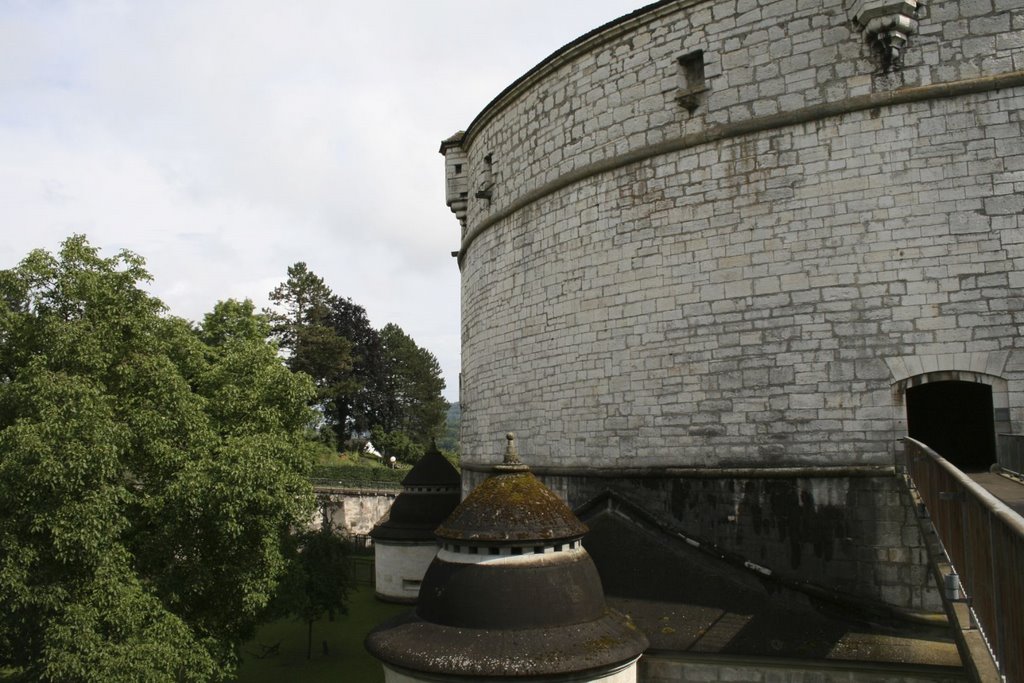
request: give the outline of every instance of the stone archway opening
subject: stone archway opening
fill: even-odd
[[[906,390],[906,404],[909,436],[924,443],[963,471],[986,471],[996,460],[995,424],[992,385],[968,381],[947,380],[929,382],[910,387]]]

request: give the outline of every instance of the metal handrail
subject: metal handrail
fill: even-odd
[[[905,438],[907,470],[927,510],[933,525],[959,578],[1000,671],[1010,683],[1024,683],[1024,519],[925,444],[910,438]]]

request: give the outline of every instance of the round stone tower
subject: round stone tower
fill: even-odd
[[[960,466],[986,469],[998,456],[996,434],[1024,431],[1024,59],[1021,2],[829,0],[743,2],[661,0],[573,40],[501,91],[471,123],[443,141],[447,202],[461,225],[458,259],[462,289],[461,447],[465,491],[486,476],[485,444],[512,428],[521,428],[533,471],[576,509],[609,489],[667,526],[791,579],[910,609],[938,609],[937,596],[911,558],[923,548],[894,474],[901,436],[918,438]]]
[[[511,433],[504,462],[458,506],[435,532],[442,546],[425,575],[417,609],[377,628],[367,637],[366,648],[383,662],[388,683],[411,681],[472,680],[576,681],[622,683],[636,681],[636,663],[648,642],[627,618],[607,608],[599,575],[581,540],[587,530],[561,499],[541,483],[519,460]]]
[[[395,500],[386,519],[377,525],[369,534],[374,540],[376,596],[385,601],[411,603],[417,601],[423,576],[438,550],[433,530],[459,505],[461,476],[434,445],[416,464],[403,480],[403,491]]]

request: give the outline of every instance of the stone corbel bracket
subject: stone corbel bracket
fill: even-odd
[[[917,31],[919,15],[923,3],[916,0],[854,0],[849,10],[849,17],[861,30],[865,38],[877,46],[881,54],[883,71],[894,71],[902,66],[903,53],[910,36]]]

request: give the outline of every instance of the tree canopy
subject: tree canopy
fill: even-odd
[[[349,581],[348,568],[349,542],[336,533],[329,521],[325,521],[319,530],[307,530],[293,535],[294,550],[291,554],[291,561],[276,598],[271,607],[272,613],[293,616],[307,623],[307,659],[311,658],[313,624],[327,615],[332,622],[336,614],[347,614]]]
[[[140,288],[149,278],[141,258],[127,251],[105,259],[81,236],[66,240],[57,256],[37,249],[13,269],[0,271],[0,605],[0,664],[24,668],[31,680],[143,680],[206,681],[230,677],[239,641],[248,635],[286,569],[287,530],[308,518],[312,497],[305,475],[309,464],[307,431],[314,388],[307,376],[289,372],[265,338],[270,328],[249,302],[220,302],[198,328],[166,314],[163,304]],[[343,356],[349,345],[331,346]]]
[[[424,445],[441,435],[448,405],[441,394],[445,386],[438,361],[432,353],[421,347],[396,324],[388,324],[380,331],[381,345],[386,370],[384,391],[386,410],[380,425],[387,431],[404,433],[416,442]]]
[[[318,388],[316,404],[336,442],[343,445],[353,433],[373,433],[375,443],[403,458],[414,459],[442,430],[447,404],[441,394],[445,386],[437,360],[396,325],[390,323],[378,331],[371,327],[364,309],[348,299],[337,295],[303,263],[299,262],[288,268],[288,279],[269,294],[276,307],[270,314],[274,338],[288,353],[286,362],[290,368],[310,374]]]

